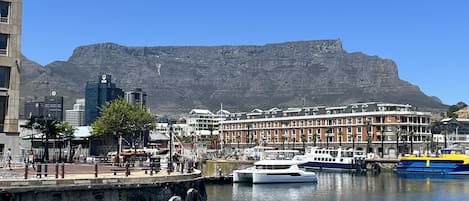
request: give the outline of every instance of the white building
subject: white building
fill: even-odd
[[[66,110],[65,115],[65,121],[69,123],[72,126],[76,127],[85,125],[85,118],[84,120],[85,114],[85,108],[84,99],[78,99],[76,105],[75,103],[72,110]]]

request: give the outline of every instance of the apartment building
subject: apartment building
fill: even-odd
[[[296,143],[301,144],[323,146],[345,146],[349,148],[356,144],[356,149],[363,150],[367,144],[375,145],[368,151],[380,152],[382,148],[375,146],[382,142],[386,144],[386,153],[393,154],[398,150],[395,144],[397,139],[405,143],[410,141],[417,142],[425,141],[431,133],[429,128],[431,113],[427,112],[416,111],[410,104],[372,103],[359,103],[336,107],[327,107],[323,106],[298,108],[289,108],[285,110],[274,108],[265,111],[258,109],[244,113],[231,113],[221,122],[222,134],[219,138],[224,139],[224,145],[252,145],[259,144],[280,145]]]

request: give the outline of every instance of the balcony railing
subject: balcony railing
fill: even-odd
[[[8,53],[7,49],[4,49],[0,48],[0,55],[3,56],[7,56],[8,54]]]
[[[4,16],[0,17],[0,23],[8,23],[8,17],[2,17]]]

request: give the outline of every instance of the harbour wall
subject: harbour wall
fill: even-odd
[[[176,175],[159,177],[115,178],[77,179],[66,179],[4,180],[0,180],[0,201],[74,201],[80,201],[84,200],[91,201],[167,201],[173,196],[179,196],[185,199],[187,191],[192,188],[197,190],[200,196],[201,200],[206,201],[207,197],[205,189],[205,181],[199,172],[198,174],[180,175]]]
[[[232,174],[233,170],[242,169],[249,167],[253,165],[255,161],[251,160],[207,160],[203,165],[203,175],[207,177],[220,176],[224,177],[229,176]]]

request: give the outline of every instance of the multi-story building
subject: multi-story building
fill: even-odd
[[[84,117],[85,111],[85,100],[83,99],[77,99],[76,103],[73,105],[73,109],[71,110],[66,110],[65,117],[65,121],[69,123],[72,126],[76,127],[85,125]]]
[[[86,100],[85,109],[85,125],[89,125],[95,121],[99,116],[99,107],[103,106],[107,102],[111,101],[119,97],[123,97],[123,93],[122,89],[116,87],[116,84],[111,82],[111,76],[104,74],[99,76],[97,81],[88,81],[86,85],[85,102]]]
[[[256,109],[248,113],[233,113],[227,116],[225,120],[221,122],[223,132],[221,137],[226,145],[238,146],[247,144],[251,145],[264,143],[269,145],[282,146],[295,144],[299,146],[303,144],[321,146],[345,146],[350,149],[353,145],[358,150],[362,150],[367,147],[369,152],[381,153],[382,149],[380,145],[385,144],[384,150],[386,155],[395,155],[397,150],[402,151],[402,147],[397,148],[396,139],[399,143],[418,142],[425,141],[431,134],[429,128],[431,113],[427,112],[414,111],[411,105],[380,103],[358,103],[337,107],[318,107],[290,108],[286,110],[275,108],[265,111]]]
[[[23,119],[28,119],[33,116],[36,117],[43,116],[44,114],[44,101],[40,101],[37,100],[33,101],[28,101],[24,103],[24,112]]]
[[[22,22],[22,0],[0,0],[0,155],[3,156],[4,150],[11,148],[13,155],[20,153],[19,146],[19,128],[18,124],[19,114],[19,97],[20,93],[19,88],[21,58],[21,44]]]
[[[63,100],[64,102],[63,96],[57,96],[56,92],[52,91],[50,95],[50,96],[45,97],[44,102],[44,117],[52,120],[63,121]]]
[[[443,146],[446,140],[446,146],[451,146],[457,144],[469,144],[469,119],[465,118],[446,118],[439,121],[432,123],[433,142],[437,143],[438,146]]]
[[[146,108],[146,100],[147,94],[141,88],[137,88],[134,90],[125,92],[124,95],[125,100],[130,103],[139,105],[143,108]]]
[[[213,135],[214,130],[218,135],[218,130],[220,118],[208,110],[202,109],[194,109],[189,112],[189,113],[186,119],[188,125],[190,130],[189,131],[190,134],[200,136],[204,136],[212,134]]]

